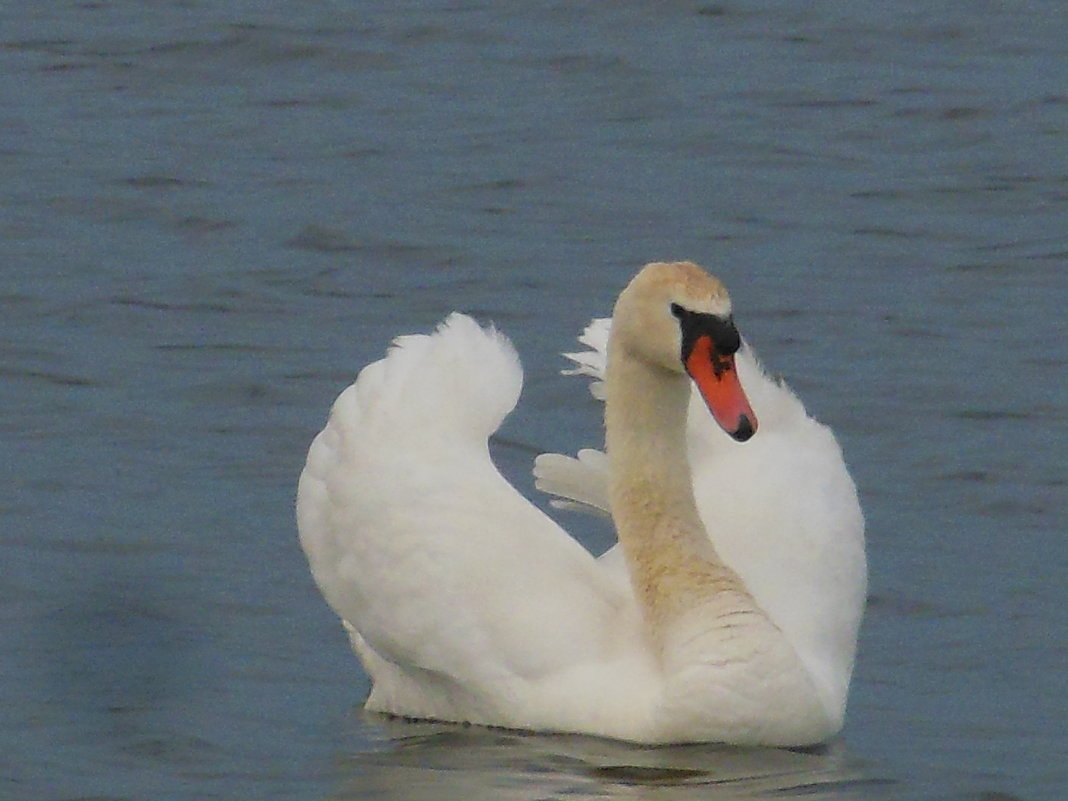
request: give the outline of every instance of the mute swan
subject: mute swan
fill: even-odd
[[[515,352],[504,336],[454,312],[432,335],[399,337],[385,358],[366,367],[334,403],[327,425],[312,443],[298,489],[297,514],[301,542],[318,586],[343,623],[373,683],[366,708],[397,715],[537,730],[584,733],[646,743],[716,742],[784,746],[824,742],[841,728],[865,592],[863,522],[854,488],[831,430],[809,418],[792,392],[765,375],[738,336],[725,287],[694,264],[650,263],[623,289],[604,344],[605,324],[591,326],[584,339],[595,351],[573,356],[583,372],[599,376],[607,349],[604,384],[607,457],[585,450],[578,461],[555,455],[539,457],[539,485],[566,498],[611,510],[620,543],[597,560],[502,478],[489,457],[488,439],[517,402],[523,376]]]

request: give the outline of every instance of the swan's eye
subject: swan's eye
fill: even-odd
[[[673,302],[672,302],[670,306],[671,313],[677,318],[681,320],[687,315],[688,311],[678,304]]]

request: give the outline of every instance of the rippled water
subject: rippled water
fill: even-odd
[[[1068,785],[1068,669],[1065,328],[1068,276],[1068,20],[1058,2],[890,3],[503,3],[175,2],[5,5],[0,11],[0,170],[2,438],[0,528],[0,795],[16,799],[237,798],[850,798],[1059,799]],[[595,740],[392,723],[358,712],[367,683],[312,583],[295,539],[291,502],[305,448],[336,393],[399,332],[425,330],[455,307],[494,320],[514,338],[528,368],[524,400],[501,432],[496,453],[504,470],[529,492],[532,454],[598,444],[598,410],[556,355],[646,259],[693,258],[716,270],[732,289],[739,323],[771,369],[785,374],[815,414],[839,431],[869,518],[872,591],[845,735],[829,750],[812,753],[706,748],[646,749]],[[562,519],[593,547],[603,547],[609,532],[572,515]]]

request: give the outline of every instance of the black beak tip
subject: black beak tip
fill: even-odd
[[[755,433],[755,427],[747,415],[742,415],[738,426],[731,434],[732,438],[739,442],[744,442],[750,439]]]

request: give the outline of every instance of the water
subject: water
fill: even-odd
[[[552,797],[1061,799],[1068,784],[1068,613],[1064,610],[1067,420],[1063,310],[1068,300],[1068,19],[1055,2],[897,3],[505,3],[177,2],[7,5],[0,10],[0,169],[2,438],[0,578],[0,795],[12,799]],[[455,307],[494,320],[513,337],[527,365],[526,393],[495,449],[503,470],[533,496],[528,463],[535,452],[598,444],[597,408],[557,355],[646,259],[693,258],[716,270],[733,291],[739,324],[771,369],[787,375],[813,412],[839,432],[868,514],[872,588],[845,734],[830,750],[809,753],[703,748],[645,749],[593,740],[390,723],[358,711],[367,683],[309,577],[295,538],[291,501],[306,446],[336,393],[399,332],[426,330]],[[560,518],[596,549],[609,534],[590,520]]]

